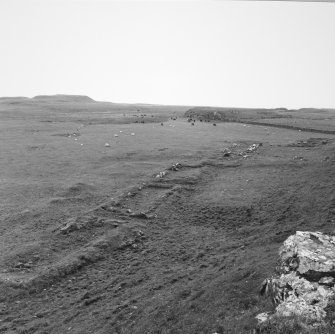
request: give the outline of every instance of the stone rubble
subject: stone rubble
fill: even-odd
[[[167,171],[161,171],[163,172],[158,172],[160,173],[156,175],[156,178],[163,178],[167,173]]]
[[[169,170],[176,171],[177,171],[182,168],[182,165],[179,163],[175,163],[177,164],[173,164],[169,169]]]
[[[246,153],[251,153],[257,150],[261,144],[252,144],[246,151]]]

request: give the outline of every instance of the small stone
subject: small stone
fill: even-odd
[[[231,151],[228,149],[226,147],[223,151],[223,156],[225,157],[229,157],[231,155]]]
[[[132,217],[144,219],[147,219],[152,218],[150,217],[146,214],[147,213],[141,212],[134,213],[136,212],[130,214],[131,218]]]
[[[76,230],[79,230],[81,226],[79,226],[81,225],[74,220],[75,219],[71,219],[67,221],[65,225],[60,228],[60,232],[64,234],[66,234],[72,232]]]
[[[256,316],[256,318],[258,322],[258,324],[260,324],[268,320],[269,318],[269,314],[265,312],[263,313],[261,313]]]

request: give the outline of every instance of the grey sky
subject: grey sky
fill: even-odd
[[[240,1],[175,1],[165,2],[74,0],[0,0],[0,96],[29,96],[62,93],[88,95],[98,100],[107,100],[117,102],[145,102],[149,103],[265,107],[335,107],[335,3]]]

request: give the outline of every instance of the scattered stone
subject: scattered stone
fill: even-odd
[[[106,204],[107,205],[102,205],[101,206],[100,205],[101,209],[112,212],[118,212],[119,214],[120,210],[121,209],[114,207],[116,206],[110,206]]]
[[[269,314],[266,312],[262,313],[261,313],[256,316],[256,318],[258,322],[258,324],[260,324],[268,320],[269,318]]]
[[[313,137],[306,140],[298,140],[297,142],[288,144],[287,146],[290,147],[316,147],[321,145],[325,145],[332,141],[331,139],[325,138],[315,138]]]
[[[167,173],[167,171],[162,171],[164,172],[160,172],[160,173],[156,175],[156,178],[163,178]]]
[[[114,137],[118,137],[118,134],[114,134]]]
[[[63,227],[60,228],[60,232],[64,234],[67,234],[76,230],[79,230],[82,226],[83,225],[79,223],[74,219],[72,218],[68,220]]]
[[[257,150],[259,146],[263,146],[260,144],[252,144],[246,151],[247,153],[251,153]]]
[[[92,225],[97,225],[101,224],[101,218],[99,218],[95,216],[80,216],[82,217],[71,218],[66,221],[64,225],[60,228],[59,227],[59,232],[63,234],[67,234],[72,232],[78,230],[85,228]]]
[[[136,135],[134,134],[136,133],[131,133],[132,136]]]
[[[300,156],[294,156],[293,158],[294,160],[298,160],[302,161],[306,160],[304,157]]]
[[[105,147],[110,147],[110,144],[109,143],[105,143]]]
[[[227,148],[225,148],[222,153],[223,153],[224,158],[225,157],[229,157],[230,156],[232,152]]]
[[[182,168],[182,165],[179,163],[175,163],[177,164],[173,164],[169,169],[169,170],[176,171],[177,171]]]
[[[26,263],[22,262],[18,262],[18,263],[14,265],[14,268],[23,269],[30,269],[32,266],[32,262],[28,262]]]

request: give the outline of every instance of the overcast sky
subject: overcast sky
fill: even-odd
[[[321,3],[245,1],[149,1],[49,0],[0,0],[0,96],[32,96],[40,94],[84,94],[98,100],[124,102],[253,107],[335,107],[335,3]]]

